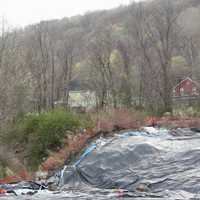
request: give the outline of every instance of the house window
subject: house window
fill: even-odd
[[[193,95],[197,95],[197,88],[195,87],[192,88],[192,93]]]
[[[180,88],[180,95],[183,96],[184,96],[184,88]]]

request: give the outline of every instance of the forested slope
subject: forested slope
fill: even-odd
[[[10,29],[3,20],[1,24],[2,28],[0,42],[0,116],[3,121],[28,112],[52,109],[55,101],[63,101],[67,106],[68,100],[68,94],[70,90],[91,90],[96,92],[98,108],[108,106],[119,107],[123,106],[128,107],[134,106],[134,99],[138,100],[137,104],[152,110],[172,111],[172,88],[182,77],[189,76],[198,80],[200,68],[199,63],[200,27],[199,23],[200,15],[200,4],[198,0],[156,0],[139,3],[133,3],[128,6],[122,6],[111,10],[91,12],[87,14],[59,20],[45,21],[19,29]]]

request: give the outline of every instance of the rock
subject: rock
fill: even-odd
[[[35,174],[35,179],[38,180],[43,180],[47,179],[48,173],[48,172],[41,171],[37,171]]]

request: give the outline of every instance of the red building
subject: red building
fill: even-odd
[[[199,96],[200,86],[197,82],[194,81],[190,78],[188,77],[186,78],[176,85],[173,90],[173,96],[176,97],[194,97]]]

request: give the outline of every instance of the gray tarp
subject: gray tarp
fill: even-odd
[[[98,141],[95,148],[90,147],[91,151],[86,150],[82,159],[77,162],[78,164],[71,167],[65,168],[61,182],[64,188],[69,188],[85,190],[91,190],[88,188],[111,189],[122,189],[127,190],[133,194],[149,196],[154,195],[160,197],[173,197],[177,196],[190,197],[196,197],[200,191],[200,133],[188,129],[178,129],[175,131],[169,132],[165,130],[161,130],[149,133],[143,132],[130,132],[119,135],[107,140],[103,139]]]
[[[110,200],[125,199],[148,200],[190,199],[195,200],[200,199],[200,134],[198,129],[177,129],[173,131],[169,131],[160,129],[156,130],[153,128],[145,128],[144,131],[136,132],[128,132],[116,135],[109,138],[101,138],[87,148],[80,158],[71,166],[65,166],[61,173],[60,185],[62,189],[58,192],[52,192],[45,190],[40,190],[34,195],[27,199],[42,200],[66,199],[73,200],[104,200],[108,199]],[[6,197],[1,199],[18,199],[20,200],[28,198],[25,196],[18,196],[16,197]],[[19,189],[24,188],[19,185]],[[15,192],[21,193],[20,190]]]

